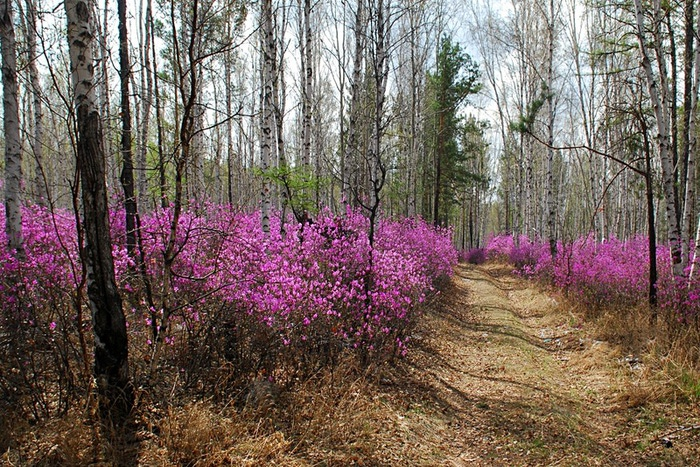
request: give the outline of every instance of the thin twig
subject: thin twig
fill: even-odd
[[[681,432],[691,431],[696,430],[700,430],[700,425],[694,425],[692,426],[685,426],[687,427],[682,426],[672,431],[666,433],[655,438],[655,441],[659,441],[672,435]]]

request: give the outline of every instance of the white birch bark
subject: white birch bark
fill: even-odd
[[[311,151],[312,100],[313,90],[313,62],[312,39],[312,32],[310,19],[311,11],[311,0],[303,0],[302,29],[301,59],[303,78],[302,107],[302,166],[306,168],[310,165]]]
[[[683,274],[681,243],[680,233],[677,218],[677,207],[675,202],[674,185],[674,166],[670,149],[669,116],[667,105],[667,100],[660,96],[657,81],[653,71],[646,44],[646,36],[644,26],[644,11],[640,0],[634,0],[637,33],[642,65],[647,83],[648,90],[656,118],[657,134],[657,142],[660,156],[662,171],[662,183],[665,200],[665,211],[668,230],[668,237],[674,276],[679,276]]]
[[[692,217],[693,201],[695,197],[694,187],[696,178],[695,175],[695,159],[698,150],[697,127],[697,114],[698,94],[700,91],[700,39],[696,34],[695,46],[694,67],[693,98],[690,125],[690,152],[688,166],[688,181],[686,185],[686,211],[684,214],[685,222],[689,224]],[[698,263],[700,260],[700,211],[697,217],[697,226],[695,236],[694,249],[688,283],[690,285],[697,271]],[[700,29],[700,7],[698,8],[696,25]]]
[[[683,242],[684,249],[682,256],[684,262],[688,257],[689,241],[691,237],[693,212],[696,206],[696,194],[695,190],[696,172],[696,160],[698,148],[697,139],[697,113],[698,95],[700,91],[700,38],[696,37],[695,41],[694,60],[694,71],[691,104],[689,112],[690,113],[689,128],[688,132],[689,136],[689,145],[687,171],[687,176],[683,219],[684,232],[686,237]],[[696,232],[695,241],[695,250],[693,254],[689,284],[695,270],[699,252],[698,237]],[[700,28],[700,7],[698,7],[697,18],[697,24]]]
[[[101,59],[95,61],[94,85],[96,89],[96,104],[102,119],[103,125],[110,132],[112,123],[110,69],[112,62],[109,58],[110,53],[107,48],[111,40],[109,32],[110,9],[109,0],[104,0],[102,8],[98,10],[97,5],[91,3],[89,8],[93,8],[90,26],[95,34],[92,43],[92,55]],[[105,138],[103,142],[107,168],[107,184],[115,186],[119,185],[119,164],[115,155],[119,153],[112,138]],[[101,20],[97,15],[101,10],[103,14]]]
[[[285,39],[288,22],[284,0],[275,11],[280,11],[281,15],[272,14],[273,34],[273,41],[270,50],[273,58],[271,71],[272,77],[273,140],[275,144],[271,147],[271,163],[274,168],[283,168],[287,167],[286,151],[284,133],[284,123],[287,95],[285,73],[285,58],[286,46]],[[288,203],[291,195],[287,187],[282,187],[275,184],[272,188],[272,204],[280,210],[283,203]]]
[[[48,199],[48,191],[47,182],[44,171],[43,132],[44,134],[42,92],[38,68],[36,63],[38,59],[37,42],[37,31],[36,10],[41,7],[40,2],[35,4],[33,0],[26,0],[25,7],[28,61],[27,66],[29,73],[33,115],[31,139],[30,143],[35,163],[34,192],[37,204],[44,205]]]
[[[234,121],[232,117],[232,101],[233,97],[232,88],[233,84],[232,79],[232,53],[229,49],[225,54],[224,58],[225,82],[225,107],[227,120],[226,123],[226,142],[227,176],[227,202],[232,205],[234,204],[234,160],[233,125]],[[230,38],[231,33],[230,26],[230,18],[227,18],[227,34]],[[238,132],[240,133],[240,126]]]
[[[146,7],[145,17],[142,22],[144,31],[142,39],[143,45],[141,49],[144,68],[141,74],[141,87],[143,95],[141,102],[141,119],[142,123],[139,132],[139,138],[138,149],[136,158],[137,174],[137,195],[142,207],[148,194],[147,167],[147,157],[149,136],[150,120],[153,97],[153,76],[151,68],[151,42],[152,34],[151,30],[152,18],[152,1],[148,0]]]
[[[16,253],[18,257],[23,257],[22,215],[21,211],[22,201],[21,185],[22,177],[22,166],[20,144],[18,99],[17,88],[16,43],[13,20],[12,0],[2,0],[0,7],[0,44],[2,59],[3,102],[4,120],[5,156],[5,225],[9,248]]]
[[[688,285],[690,285],[694,277],[697,272],[698,264],[699,259],[700,261],[700,216],[698,216],[697,226],[695,236],[695,244],[692,263],[691,264],[688,280]]]
[[[90,24],[92,4],[81,0],[65,0],[72,86],[76,111],[77,135],[77,161],[81,174],[83,213],[86,239],[87,291],[93,318],[93,328],[95,339],[94,369],[98,390],[106,399],[100,401],[101,407],[111,412],[115,409],[120,410],[122,415],[128,413],[133,401],[133,394],[129,381],[127,333],[121,298],[115,283],[113,258],[111,248],[107,195],[105,181],[105,159],[100,115],[96,105],[94,89],[94,66],[92,50],[94,36]]]
[[[262,89],[261,154],[262,183],[261,198],[261,227],[264,235],[269,236],[270,230],[271,186],[268,172],[270,168],[273,142],[274,109],[273,102],[273,89],[275,50],[275,43],[273,23],[272,0],[261,0],[261,23],[263,53],[262,62]]]
[[[549,5],[549,18],[545,18],[547,23],[548,41],[547,70],[547,110],[548,114],[547,123],[547,136],[548,142],[546,172],[546,197],[547,215],[548,237],[551,256],[555,258],[557,251],[556,228],[556,210],[554,196],[554,173],[553,175],[554,151],[553,147],[554,142],[555,106],[553,93],[554,75],[555,22],[555,13],[554,0],[550,0]]]

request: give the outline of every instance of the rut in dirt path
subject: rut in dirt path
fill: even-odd
[[[575,318],[561,311],[556,301],[527,282],[514,277],[502,266],[471,267],[459,266],[452,290],[445,291],[444,308],[426,316],[426,338],[419,339],[414,376],[447,417],[449,444],[449,462],[453,465],[649,465],[646,457],[635,450],[627,429],[625,414],[619,410],[619,389],[625,374],[619,356],[604,343],[586,338],[580,331]]]

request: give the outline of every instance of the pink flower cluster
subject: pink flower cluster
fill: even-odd
[[[593,307],[616,304],[633,305],[646,301],[649,288],[649,260],[648,237],[637,236],[627,240],[612,238],[600,243],[589,237],[583,237],[569,244],[558,244],[558,254],[553,260],[547,243],[520,237],[517,242],[510,235],[500,235],[491,238],[486,248],[489,258],[508,261],[515,266],[517,272],[525,276],[544,280],[566,290],[568,294]],[[700,315],[700,279],[696,273],[690,284],[687,279],[689,269],[684,278],[674,279],[671,271],[668,246],[659,246],[656,251],[658,275],[657,291],[659,307],[680,319]]]
[[[287,220],[284,234],[280,233],[280,218],[273,217],[270,237],[266,238],[261,232],[259,213],[237,213],[226,206],[207,205],[183,213],[179,222],[176,243],[177,256],[172,267],[171,283],[164,287],[165,269],[163,258],[173,213],[169,208],[142,216],[141,225],[146,272],[151,285],[154,308],[149,305],[133,259],[127,254],[123,211],[111,213],[117,282],[124,295],[127,318],[132,333],[143,333],[146,342],[150,320],[162,314],[162,298],[167,292],[173,322],[187,331],[207,325],[210,313],[226,313],[233,323],[239,318],[257,322],[285,346],[322,337],[339,341],[345,347],[405,352],[406,330],[414,321],[418,307],[439,277],[450,275],[457,258],[449,230],[436,229],[419,219],[385,220],[378,225],[375,248],[369,248],[367,219],[357,211],[348,211],[343,217],[324,210],[310,223],[300,224]],[[63,211],[52,214],[43,208],[31,207],[24,211],[27,258],[22,262],[15,260],[6,248],[0,248],[0,266],[6,273],[0,283],[0,308],[16,313],[31,307],[65,310],[80,277],[74,215]],[[51,330],[61,328],[61,319],[51,313],[42,319]]]
[[[5,325],[8,320],[37,326],[46,323],[53,323],[65,316],[58,310],[69,308],[81,277],[81,266],[78,260],[78,250],[74,216],[70,212],[62,211],[52,212],[46,208],[38,206],[24,207],[22,226],[26,259],[20,262],[7,248],[7,237],[3,228],[0,232],[0,272],[0,314]],[[4,205],[0,210],[0,219],[4,219]]]

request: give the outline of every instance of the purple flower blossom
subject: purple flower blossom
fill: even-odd
[[[209,325],[207,316],[209,304],[216,304],[237,321],[239,312],[255,319],[260,326],[272,329],[282,345],[291,345],[321,335],[333,337],[351,348],[379,349],[388,342],[404,353],[407,332],[427,294],[439,278],[451,275],[458,254],[451,243],[451,230],[437,229],[420,219],[382,220],[377,227],[375,247],[369,248],[368,221],[359,211],[350,210],[342,217],[325,210],[319,213],[312,224],[300,225],[288,219],[284,238],[279,232],[280,216],[272,217],[272,234],[266,239],[262,234],[257,213],[239,214],[224,206],[207,205],[182,214],[176,241],[179,253],[173,265],[170,303],[177,304],[180,328],[190,332],[196,327]],[[80,283],[80,269],[74,217],[69,211],[53,211],[34,206],[25,208],[23,228],[28,259],[20,264],[5,248],[0,248],[0,266],[4,272],[0,282],[0,306],[6,315],[26,313],[29,308],[71,312],[75,291]],[[146,271],[154,292],[156,307],[148,307],[142,282],[135,279],[133,260],[128,256],[123,211],[111,212],[113,248],[118,286],[128,302],[130,333],[142,333],[146,339],[152,316],[161,317],[164,311],[158,307],[165,274],[163,256],[173,212],[169,209],[161,209],[142,216],[142,232]],[[56,321],[51,321],[48,328],[55,329]],[[6,244],[3,231],[0,240]],[[0,218],[5,216],[0,206]]]
[[[613,237],[600,244],[590,237],[585,237],[568,244],[558,244],[558,256],[553,260],[547,243],[520,237],[516,243],[513,236],[494,236],[487,245],[487,256],[491,259],[509,261],[520,275],[546,281],[560,287],[586,305],[592,307],[606,306],[611,304],[632,305],[646,302],[648,292],[649,256],[647,237],[637,236],[623,241]],[[684,321],[700,313],[700,277],[696,274],[690,284],[686,279],[677,280],[673,277],[668,246],[661,245],[656,251],[658,270],[657,292],[659,307],[664,311]]]

